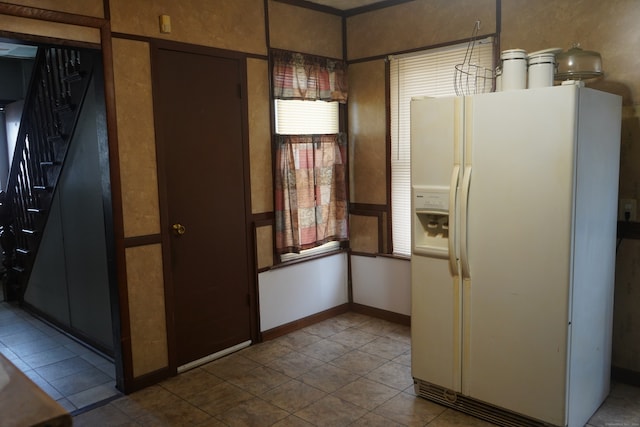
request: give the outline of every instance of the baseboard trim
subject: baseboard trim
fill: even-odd
[[[344,313],[349,312],[349,303],[346,303],[323,311],[291,322],[262,332],[262,341],[266,341],[274,339],[292,332]]]
[[[163,380],[176,375],[169,367],[165,367],[134,378],[128,382],[128,387],[123,391],[126,395],[140,390],[155,384],[159,383]]]
[[[618,367],[612,366],[611,371],[611,376],[613,380],[633,386],[640,387],[640,372]]]
[[[341,305],[294,321],[262,332],[262,341],[266,341],[271,340],[295,331],[341,314],[351,311],[399,324],[410,326],[410,316],[355,303],[346,303]]]
[[[391,322],[401,324],[407,326],[411,326],[411,317],[407,315],[397,313],[381,309],[360,304],[356,303],[350,303],[350,310],[354,312],[382,319]]]

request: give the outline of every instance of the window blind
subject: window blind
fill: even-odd
[[[455,45],[408,54],[390,57],[391,160],[392,236],[394,254],[409,256],[411,252],[411,237],[410,214],[411,198],[410,175],[410,101],[412,97],[419,96],[439,97],[456,95],[455,80],[455,65],[464,63],[468,48],[468,43]],[[476,42],[469,60],[471,64],[493,69],[493,38],[487,38]],[[492,86],[490,81],[485,90],[490,91]]]
[[[284,100],[276,99],[275,103],[276,133],[284,135],[332,134],[339,133],[339,111],[338,102],[298,100]]]

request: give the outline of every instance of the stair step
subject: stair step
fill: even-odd
[[[34,185],[32,188],[33,190],[38,191],[48,191],[52,189],[50,186],[38,185]]]
[[[49,161],[44,161],[39,163],[41,164],[39,165],[49,167],[61,164],[59,162]]]
[[[64,143],[64,138],[61,136],[63,135],[56,135],[52,136],[48,136],[47,139],[49,143],[54,144],[60,144]]]
[[[27,249],[20,248],[16,249],[16,253],[20,254],[21,255],[27,255],[31,252]]]
[[[26,269],[22,267],[18,266],[14,266],[13,268],[12,266],[12,270],[17,272],[20,273],[24,273]]]
[[[71,73],[63,78],[64,81],[67,82],[76,82],[82,80],[82,76],[80,72],[76,71],[76,72]]]
[[[29,229],[21,229],[22,233],[30,235],[34,235],[38,233],[38,231],[37,230]]]
[[[63,104],[56,106],[52,109],[56,112],[62,113],[65,112],[69,112],[73,111],[73,106],[70,104]]]
[[[46,211],[46,209],[36,208],[29,208],[26,210],[30,213],[39,214],[45,213]]]

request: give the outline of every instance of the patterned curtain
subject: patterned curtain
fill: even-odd
[[[294,252],[318,246],[331,241],[348,239],[347,221],[346,178],[346,138],[344,134],[332,135],[277,135],[275,195],[276,247],[278,254]]]
[[[347,103],[347,68],[345,62],[286,51],[273,50],[271,54],[273,62],[273,84],[274,98],[278,99],[299,100],[313,100],[336,101]]]

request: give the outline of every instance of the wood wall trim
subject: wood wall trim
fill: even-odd
[[[209,46],[169,40],[146,36],[115,32],[114,32],[111,33],[112,37],[122,39],[145,42],[151,44],[158,44],[163,48],[184,51],[209,53],[213,50],[219,51],[221,56],[236,58],[245,58],[258,59],[267,61],[269,59],[267,55],[231,50]]]
[[[441,48],[458,44],[469,43],[473,38],[465,38],[457,40],[444,42],[431,45],[423,46],[405,50],[386,53],[372,56],[353,59],[346,61],[348,65],[357,63],[368,62],[378,60],[388,60],[389,56],[408,54],[425,50]],[[495,39],[499,39],[499,33],[490,33],[488,34],[483,34],[475,37],[476,40],[491,37]]]
[[[389,322],[401,324],[407,326],[411,326],[411,318],[410,316],[397,313],[381,309],[360,304],[356,303],[350,303],[350,310],[354,312],[389,321]]]
[[[275,212],[264,212],[262,213],[257,213],[252,215],[252,220],[256,227],[270,226],[274,225],[275,221]]]
[[[37,44],[52,45],[87,49],[100,50],[101,46],[100,44],[88,42],[55,38],[43,36],[26,34],[0,30],[0,37],[5,39],[16,40],[35,43]]]
[[[117,282],[117,306],[114,310],[114,319],[117,319],[119,330],[118,339],[115,344],[116,374],[118,387],[125,393],[130,392],[133,376],[133,359],[131,341],[131,330],[128,294],[128,286],[124,232],[124,223],[122,195],[122,186],[119,157],[119,146],[117,126],[112,38],[109,23],[101,27],[101,37],[103,61],[104,95],[109,153],[109,168],[111,192],[115,258]]]
[[[386,141],[385,146],[385,150],[386,160],[385,164],[386,184],[386,201],[388,206],[386,234],[387,248],[389,253],[393,253],[392,225],[393,213],[392,205],[391,184],[392,170],[391,166],[392,152],[391,129],[391,103],[390,64],[388,60],[385,60],[385,85],[384,89],[385,93],[385,137]]]
[[[0,14],[53,22],[96,28],[101,28],[109,24],[107,19],[87,16],[39,8],[18,5],[6,3],[0,3]]]
[[[320,312],[288,323],[262,332],[262,341],[266,341],[271,340],[295,331],[341,314],[345,313],[349,311],[349,303],[346,303]]]
[[[124,247],[127,248],[142,246],[157,244],[162,244],[162,234],[153,234],[151,235],[138,236],[132,237],[128,237],[124,238]]]
[[[129,386],[126,393],[132,393],[143,389],[156,384],[176,374],[172,372],[169,367],[166,367],[134,378],[130,381]]]
[[[125,393],[130,392],[133,381],[133,361],[130,338],[130,315],[128,305],[128,293],[122,207],[122,201],[116,116],[112,49],[110,24],[107,19],[87,16],[51,10],[5,3],[0,3],[0,15],[14,16],[30,19],[99,29],[101,41],[99,47],[91,43],[25,34],[9,34],[13,38],[43,43],[103,49],[102,50],[105,105],[110,163],[111,196],[112,202],[115,261],[117,276],[118,307],[112,310],[118,315],[114,319],[114,326],[120,331],[114,342],[114,350],[116,373],[116,386]],[[0,32],[4,36],[9,32]]]
[[[372,258],[375,258],[379,255],[377,254],[376,254],[365,252],[354,251],[350,250],[349,252],[350,256],[360,256]]]
[[[389,208],[387,205],[374,204],[358,203],[349,203],[349,209],[350,213],[358,215],[368,215],[375,216],[381,212],[387,212]]]
[[[340,16],[343,14],[343,11],[329,6],[313,3],[309,1],[301,0],[273,0],[277,2],[291,5],[317,11],[335,15]]]
[[[262,332],[262,341],[272,340],[279,337],[322,321],[350,311],[385,320],[391,322],[407,326],[411,325],[410,316],[392,312],[368,306],[350,302],[335,307],[294,321]]]

